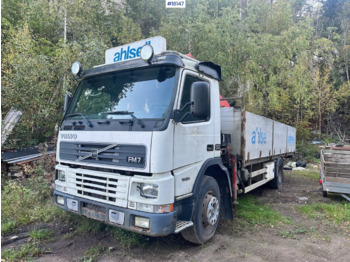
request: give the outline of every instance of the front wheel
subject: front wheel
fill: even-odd
[[[216,230],[218,223],[220,215],[220,190],[218,185],[215,179],[208,176],[204,176],[198,188],[197,197],[194,207],[193,220],[194,225],[191,227],[186,229],[181,232],[183,237],[187,240],[193,243],[198,244],[202,244],[208,241],[214,234]]]

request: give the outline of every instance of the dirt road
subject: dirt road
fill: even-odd
[[[284,187],[279,190],[272,190],[266,187],[257,190],[252,193],[261,203],[266,203],[274,210],[289,218],[290,223],[275,226],[267,225],[238,226],[235,221],[225,221],[221,222],[213,239],[201,246],[194,245],[185,241],[180,234],[158,238],[150,238],[137,247],[128,248],[124,247],[116,240],[107,234],[100,233],[92,234],[77,234],[70,239],[66,237],[71,228],[57,224],[46,225],[54,230],[55,234],[52,241],[47,241],[43,246],[48,252],[39,257],[37,261],[182,261],[279,261],[318,261],[350,261],[350,224],[334,225],[328,221],[307,218],[295,208],[306,203],[336,203],[342,200],[336,197],[323,198],[317,180],[295,175],[290,172],[285,176]],[[97,254],[90,260],[86,258],[86,251],[95,247],[99,247]],[[2,250],[28,241],[24,239],[2,246]],[[303,200],[304,196],[308,200]]]

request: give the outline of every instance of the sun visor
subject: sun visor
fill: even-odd
[[[222,81],[221,74],[221,67],[218,65],[211,62],[200,62],[195,65],[195,68],[199,71],[203,73],[220,81]]]

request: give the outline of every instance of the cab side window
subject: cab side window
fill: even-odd
[[[187,75],[185,79],[182,93],[181,100],[181,104],[180,108],[182,108],[186,103],[190,102],[191,87],[194,82],[202,81],[204,81],[196,77],[189,75]],[[182,123],[193,122],[205,121],[209,120],[210,116],[209,118],[202,118],[194,116],[191,114],[184,118],[182,122]],[[185,113],[190,111],[190,106],[188,106],[181,112],[180,116],[181,118]]]

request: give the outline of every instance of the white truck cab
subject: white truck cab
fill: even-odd
[[[181,232],[187,240],[200,244],[209,240],[214,234],[220,218],[233,219],[232,202],[238,192],[247,192],[250,187],[274,181],[277,187],[282,183],[283,171],[274,168],[280,156],[292,152],[293,148],[287,152],[270,152],[269,156],[260,155],[260,161],[247,159],[244,152],[243,158],[233,150],[235,143],[241,152],[245,147],[241,141],[235,141],[235,129],[240,128],[246,119],[242,120],[243,112],[233,108],[220,109],[219,84],[221,77],[221,67],[210,62],[202,62],[173,51],[166,51],[165,38],[155,37],[119,47],[106,50],[106,64],[95,67],[89,70],[83,70],[79,63],[73,64],[72,71],[79,79],[79,84],[72,98],[66,95],[64,118],[60,127],[57,145],[57,159],[54,198],[56,205],[66,210],[128,230],[151,236],[160,236]],[[244,137],[245,131],[242,127],[238,138]],[[227,130],[222,132],[222,124]],[[234,118],[238,113],[241,118]]]

